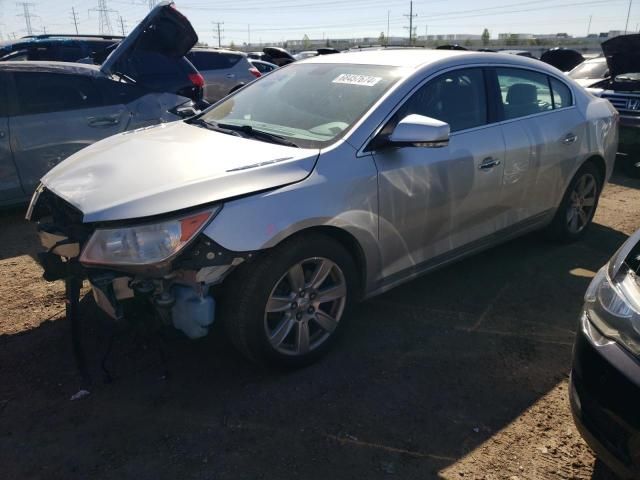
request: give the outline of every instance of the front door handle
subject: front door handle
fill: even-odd
[[[5,137],[6,135],[4,131],[0,131],[0,139],[6,138]]]
[[[481,170],[489,170],[501,164],[501,160],[491,157],[486,157],[479,166],[480,171]]]
[[[88,125],[92,127],[102,127],[111,126],[119,124],[120,120],[118,117],[92,117],[88,119]]]
[[[570,133],[566,135],[566,137],[561,141],[566,145],[570,145],[576,142],[578,138],[577,135],[573,134],[574,133]]]

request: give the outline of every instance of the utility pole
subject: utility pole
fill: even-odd
[[[247,45],[250,45],[251,43],[251,36],[250,25],[248,24],[247,28],[248,34],[248,38]]]
[[[30,8],[36,6],[30,2],[23,2],[16,4],[22,7],[23,13],[17,16],[23,16],[25,20],[27,34],[30,36],[33,35],[33,30],[31,22],[31,19],[33,15],[30,10]]]
[[[149,10],[151,10],[156,6],[157,2],[157,0],[148,0],[148,1]]]
[[[79,34],[78,25],[78,21],[77,14],[74,7],[72,7],[72,19],[74,23],[76,34]]]
[[[413,19],[418,16],[413,14],[413,1],[411,0],[410,3],[410,10],[409,15],[404,15],[405,17],[409,17],[409,44],[412,45],[414,40],[414,34]]]
[[[588,24],[587,33],[587,37],[588,37],[590,33],[590,29],[592,21],[592,16],[594,15],[590,15]]]
[[[390,22],[390,10],[388,10],[387,15],[387,30],[386,41],[386,45],[390,44],[389,43]]]
[[[122,16],[119,16],[119,19],[121,28],[121,32],[122,36],[126,36],[126,32],[125,23]]]
[[[216,35],[218,40],[218,46],[220,49],[221,45],[221,41],[223,37],[222,34],[221,26],[225,25],[224,24],[224,22],[212,22],[213,24],[217,26],[217,36],[216,34],[216,30],[214,30],[214,35]]]
[[[628,31],[628,27],[630,15],[631,10],[632,6],[632,1],[634,0],[629,0],[628,14],[627,15],[625,27],[625,35]]]
[[[107,0],[98,0],[98,4],[96,8],[90,9],[89,12],[94,11],[98,12],[99,16],[99,34],[113,35],[113,30],[110,17],[111,13],[117,13],[117,12],[108,8],[107,4]]]

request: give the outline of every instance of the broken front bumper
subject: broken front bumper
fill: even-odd
[[[214,320],[216,303],[211,288],[220,284],[229,273],[241,263],[254,257],[252,252],[239,253],[226,250],[204,235],[200,235],[171,261],[142,268],[138,266],[127,269],[126,265],[117,268],[85,266],[79,262],[81,251],[95,230],[93,226],[82,223],[82,214],[61,199],[43,189],[39,188],[29,209],[28,218],[38,222],[38,230],[41,242],[46,251],[38,256],[44,271],[44,278],[49,281],[64,280],[71,278],[90,281],[96,304],[113,319],[120,320],[132,316],[142,308],[168,325],[172,325],[193,339],[206,335]]]

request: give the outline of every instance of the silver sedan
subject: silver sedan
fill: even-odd
[[[434,50],[385,50],[315,57],[280,69],[240,90],[193,119],[112,137],[77,153],[47,174],[32,201],[29,215],[34,221],[53,213],[54,222],[40,225],[42,240],[49,253],[42,257],[48,278],[89,278],[98,304],[115,319],[135,314],[127,308],[131,299],[147,298],[143,308],[194,338],[205,335],[219,317],[236,347],[252,360],[302,366],[324,354],[343,327],[350,306],[442,266],[522,234],[543,228],[560,241],[576,241],[588,231],[605,181],[611,175],[618,139],[617,114],[608,101],[593,97],[559,71],[536,60],[498,54]]]

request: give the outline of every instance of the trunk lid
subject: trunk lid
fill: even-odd
[[[198,41],[198,36],[187,18],[175,9],[173,1],[165,0],[157,5],[134,29],[126,38],[122,40],[101,66],[101,70],[105,75],[123,74],[135,80],[137,75],[136,64],[136,57],[146,54],[158,55],[177,60],[185,56]]]

